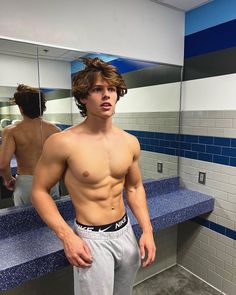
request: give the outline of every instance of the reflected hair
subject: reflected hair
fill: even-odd
[[[96,82],[97,79],[100,78],[106,81],[110,85],[116,87],[117,97],[117,101],[127,93],[127,87],[124,80],[121,75],[118,71],[118,69],[109,63],[102,60],[98,58],[81,58],[78,60],[85,64],[85,68],[77,73],[74,77],[72,83],[72,92],[77,106],[80,110],[82,117],[86,117],[87,113],[86,106],[81,101],[81,99],[86,99],[88,96],[90,91]]]
[[[20,107],[21,107],[23,114],[32,119],[42,116],[44,111],[46,110],[46,99],[44,93],[37,88],[34,88],[23,84],[19,84],[17,88],[17,90],[14,94],[14,102]]]

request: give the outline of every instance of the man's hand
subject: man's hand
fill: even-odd
[[[143,261],[144,259],[142,266],[145,267],[149,266],[155,259],[156,253],[156,248],[152,233],[143,233],[139,241],[140,251],[141,257]],[[144,254],[147,252],[147,255]],[[146,260],[145,258],[146,255]]]
[[[8,190],[13,191],[14,189],[16,179],[13,177],[9,180],[5,180],[4,178],[4,184]]]
[[[74,234],[70,236],[70,238],[65,241],[63,241],[65,254],[70,263],[74,266],[83,268],[91,266],[93,259],[88,246],[85,241],[84,241],[79,237],[75,234]]]

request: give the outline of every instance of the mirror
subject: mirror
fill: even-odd
[[[14,105],[11,101],[16,90],[17,85],[22,83],[34,87],[38,87],[38,76],[37,53],[37,47],[36,45],[2,39],[0,39],[0,66],[1,70],[0,75],[0,138],[3,128],[9,125],[17,123],[18,121],[22,119],[18,106]],[[0,176],[0,208],[3,208],[13,206],[12,193],[5,188],[2,183],[2,179]],[[11,162],[12,172],[14,175],[16,172],[16,161],[14,157]]]
[[[0,74],[0,119],[18,120],[20,115],[15,106],[10,105],[9,99],[15,91],[17,84],[22,83],[41,88],[47,98],[47,109],[44,114],[43,118],[52,122],[63,129],[83,121],[78,109],[71,94],[71,79],[83,66],[77,59],[82,56],[91,57],[98,57],[111,63],[118,68],[125,80],[128,87],[128,93],[118,101],[113,119],[114,124],[136,136],[139,140],[141,147],[141,154],[140,165],[143,179],[151,179],[164,178],[178,175],[178,151],[177,138],[179,131],[179,117],[182,67],[180,66],[138,60],[105,54],[80,52],[66,49],[47,46],[41,46],[5,40],[1,40],[0,62],[5,66]],[[0,195],[0,208],[7,207],[7,202],[2,202],[6,193]],[[67,191],[61,182],[61,194],[66,195]],[[21,62],[21,66],[15,65],[16,61]],[[12,65],[14,75],[13,76],[9,65]]]

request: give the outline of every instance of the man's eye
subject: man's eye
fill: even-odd
[[[92,90],[95,92],[99,92],[103,89],[101,87],[97,87]]]
[[[112,92],[116,91],[116,88],[115,87],[111,87],[107,89]]]

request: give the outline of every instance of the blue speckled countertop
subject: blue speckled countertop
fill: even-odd
[[[62,244],[53,232],[48,227],[44,225],[40,218],[34,209],[29,207],[11,208],[0,210],[0,291],[9,289],[31,279],[39,277],[68,265],[68,261],[65,257]],[[174,178],[158,180],[149,180],[144,183],[150,215],[154,231],[169,227],[205,213],[212,211],[214,206],[214,199],[207,195],[185,189],[179,188],[179,179],[175,176]],[[74,217],[74,211],[68,196],[57,202],[59,210],[67,222],[72,226]],[[127,210],[136,236],[139,237],[141,233],[140,227],[138,225],[129,208]]]

